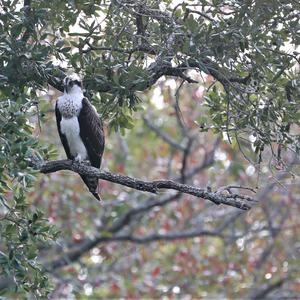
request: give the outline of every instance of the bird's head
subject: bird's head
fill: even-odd
[[[80,77],[76,74],[71,75],[67,76],[66,76],[63,81],[65,93],[69,93],[73,91],[80,90],[81,92],[82,88],[82,81]]]

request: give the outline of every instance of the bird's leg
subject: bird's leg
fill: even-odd
[[[102,199],[100,193],[100,187],[99,182],[98,180],[97,189],[97,193],[100,199],[99,201],[102,202]]]

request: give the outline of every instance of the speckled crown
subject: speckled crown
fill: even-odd
[[[65,85],[69,84],[68,83],[68,82],[73,81],[75,81],[82,82],[82,81],[81,77],[77,74],[74,73],[74,74],[69,75],[64,78],[63,83]]]

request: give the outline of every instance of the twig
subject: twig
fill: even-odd
[[[272,283],[263,285],[253,292],[252,293],[250,297],[250,299],[265,299],[266,296],[273,291],[281,287],[288,278],[286,277],[282,277],[284,278],[281,278]]]
[[[174,107],[176,115],[177,122],[181,130],[183,136],[189,135],[187,133],[187,127],[182,114],[179,103],[179,95],[180,91],[183,86],[184,82],[184,79],[180,84],[175,93],[175,100]]]
[[[216,22],[216,21],[205,13],[202,12],[197,10],[192,10],[188,8],[186,9],[187,13],[192,13],[197,14],[201,16],[206,19],[215,24]]]
[[[185,183],[186,181],[186,176],[185,176],[187,165],[188,157],[190,153],[191,148],[194,140],[191,136],[190,138],[189,136],[187,144],[184,151],[182,161],[182,166],[180,171],[181,175],[181,183]]]
[[[147,117],[143,117],[143,118],[145,125],[154,132],[157,133],[155,134],[161,138],[161,139],[172,147],[176,149],[181,151],[185,151],[185,147],[181,144],[173,139],[159,128],[153,124],[151,122]]]
[[[127,54],[131,54],[135,52],[142,52],[154,55],[158,53],[157,52],[154,48],[144,45],[140,45],[136,47],[132,48],[122,48],[104,47],[106,46],[99,47],[92,45],[89,43],[86,44],[90,47],[88,49],[84,50],[82,50],[82,53],[87,53],[91,51],[103,51],[118,52]]]

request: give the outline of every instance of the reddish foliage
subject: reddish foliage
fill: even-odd
[[[154,268],[151,273],[152,276],[155,277],[160,274],[161,271],[160,266],[159,268],[158,266]]]

